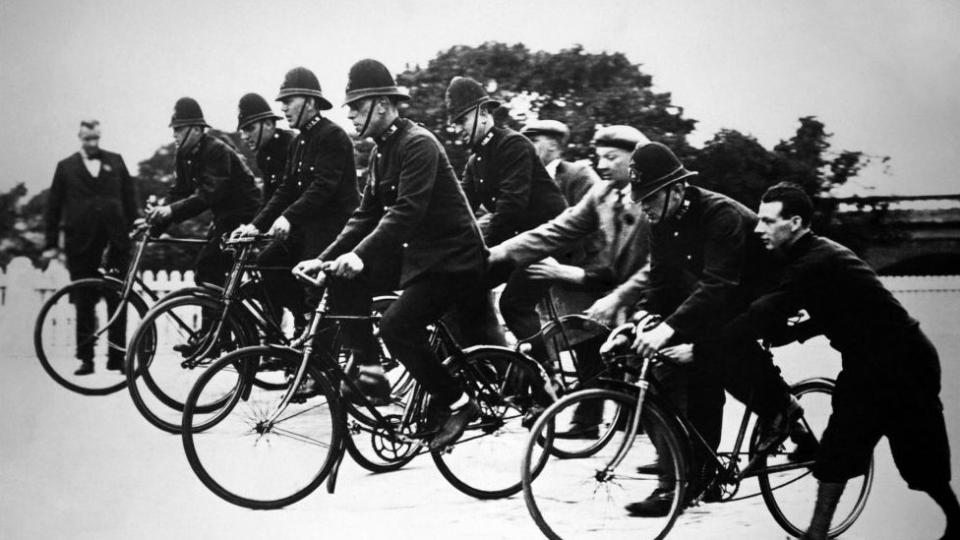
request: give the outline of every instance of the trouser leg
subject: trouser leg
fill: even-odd
[[[427,325],[433,323],[459,300],[469,294],[470,283],[477,283],[477,275],[435,275],[423,278],[407,286],[400,296],[384,314],[380,324],[381,335],[388,348],[422,386],[442,405],[452,404],[462,394],[462,390],[429,346]]]
[[[549,291],[551,284],[550,280],[536,280],[529,278],[524,268],[516,268],[510,273],[500,297],[499,306],[506,325],[518,340],[528,340],[540,332],[540,318],[536,309],[537,305]],[[552,371],[552,367],[549,363],[544,342],[540,337],[530,340],[531,349],[530,354],[542,364],[548,371]]]

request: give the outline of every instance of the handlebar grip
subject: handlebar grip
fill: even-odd
[[[323,286],[325,280],[321,280],[318,273],[318,277],[314,278],[303,272],[297,271],[295,268],[292,272],[295,278],[301,281],[318,288]]]

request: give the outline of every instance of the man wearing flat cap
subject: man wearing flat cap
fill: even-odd
[[[391,352],[432,397],[439,408],[449,413],[429,447],[437,451],[460,437],[468,423],[479,416],[479,406],[456,382],[430,347],[426,326],[434,323],[457,302],[477,295],[487,256],[481,234],[443,148],[435,136],[420,125],[399,116],[398,102],[410,98],[404,89],[398,87],[388,69],[376,60],[364,59],[351,66],[346,93],[348,115],[360,137],[372,137],[376,145],[370,156],[370,178],[365,185],[362,202],[337,239],[316,259],[300,262],[296,269],[314,274],[322,269],[330,278],[330,307],[340,313],[369,314],[372,293],[385,285],[376,281],[384,266],[399,266],[401,295],[384,313],[380,322],[380,335]],[[389,395],[369,322],[343,326],[345,343],[368,360],[356,373],[358,385],[364,393]]]
[[[533,228],[559,215],[567,206],[557,185],[546,171],[529,139],[510,129],[495,126],[492,111],[501,104],[489,96],[477,81],[466,77],[454,77],[448,86],[445,97],[449,120],[460,132],[462,141],[473,153],[466,166],[462,180],[463,188],[475,212],[482,206],[487,213],[479,219],[487,246],[494,246],[522,232]],[[550,281],[531,279],[524,269],[507,263],[489,268],[488,285],[507,283],[500,297],[500,312],[507,326],[518,340],[527,340],[540,332],[540,319],[535,306],[549,292]],[[531,341],[531,355],[551,370],[542,339]]]
[[[107,256],[106,267],[110,271],[125,272],[129,261],[130,241],[127,232],[138,214],[135,201],[135,188],[121,155],[103,150],[99,147],[100,129],[98,120],[83,120],[78,133],[82,149],[58,163],[49,194],[45,216],[47,249],[44,254],[47,258],[55,257],[59,249],[59,234],[61,227],[65,234],[64,250],[68,269],[72,280],[99,276],[99,269],[106,249]],[[75,375],[87,375],[94,372],[94,341],[88,337],[95,331],[96,318],[94,312],[97,299],[78,293],[71,298],[76,307],[76,357],[81,363]],[[124,362],[125,324],[111,324],[108,336],[110,342],[120,346],[110,348],[106,367],[110,370],[121,370]],[[113,312],[115,306],[108,307]]]
[[[527,271],[537,279],[550,280],[563,286],[558,296],[566,312],[584,311],[604,324],[623,323],[627,310],[640,299],[647,280],[649,225],[639,206],[629,199],[630,183],[629,166],[633,148],[649,141],[640,131],[628,126],[608,126],[598,130],[593,140],[602,178],[579,202],[548,222],[508,240],[490,250],[491,265],[508,258],[516,266],[530,265]],[[596,438],[601,410],[579,407],[575,410],[572,428],[566,432],[558,432],[557,436]],[[600,367],[598,351],[603,339],[585,341],[574,346],[580,374],[585,378],[595,375]],[[562,264],[553,257],[585,239],[599,235],[598,249],[588,255],[582,266]]]
[[[562,159],[563,151],[570,134],[569,128],[563,123],[556,120],[536,120],[528,121],[520,132],[529,138],[534,145],[539,158],[548,173],[557,183],[568,206],[575,206],[589,190],[599,179],[591,167],[583,163],[572,162]]]
[[[289,272],[278,268],[291,268],[299,261],[317,256],[336,238],[359,203],[352,140],[340,126],[321,115],[321,111],[332,109],[332,104],[323,96],[318,79],[311,71],[303,67],[295,67],[286,74],[277,98],[290,126],[301,131],[291,143],[280,185],[250,224],[241,228],[237,234],[254,234],[265,230],[277,238],[260,254],[259,265],[274,269],[261,272],[267,289],[280,306],[289,309],[301,322],[310,304],[316,301],[316,291],[305,291]]]
[[[264,204],[269,202],[280,183],[286,164],[288,150],[295,134],[288,130],[280,129],[276,123],[283,118],[273,112],[268,103],[263,97],[255,93],[248,93],[241,97],[238,106],[238,131],[242,140],[255,155],[257,166],[262,178],[262,199]]]
[[[208,241],[196,258],[195,279],[198,285],[205,283],[222,286],[232,263],[232,257],[220,249],[220,237],[251,218],[259,206],[260,198],[252,173],[236,149],[206,131],[209,127],[196,100],[184,96],[176,102],[170,124],[177,147],[175,164],[176,178],[166,198],[166,205],[153,208],[147,218],[160,228],[186,220],[210,210],[213,216],[213,223],[207,233]]]
[[[752,234],[758,219],[755,213],[730,198],[686,183],[697,173],[687,170],[669,148],[656,142],[639,145],[631,157],[631,198],[641,206],[651,224],[649,285],[645,293],[646,310],[664,317],[660,324],[639,333],[633,347],[641,355],[664,354],[674,362],[659,364],[654,374],[714,450],[719,445],[725,389],[759,415],[761,426],[760,450],[782,443],[803,412],[772,362],[772,356],[751,339],[726,340],[723,347],[705,346],[715,340],[727,321],[738,314],[771,284],[776,269],[764,256],[760,240]],[[628,505],[628,511],[638,516],[661,515],[668,512],[674,486],[662,485],[645,500]],[[694,455],[692,471],[699,471],[706,456]],[[690,490],[695,497],[704,480],[695,476]]]

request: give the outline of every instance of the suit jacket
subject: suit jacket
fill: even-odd
[[[268,203],[279,186],[284,172],[290,145],[294,138],[293,132],[286,130],[277,129],[269,141],[267,141],[257,154],[256,159],[257,166],[262,176],[262,198],[264,206]]]
[[[776,268],[765,252],[759,237],[753,233],[757,222],[757,215],[741,204],[725,196],[690,185],[686,190],[682,208],[676,215],[651,227],[651,269],[646,299],[652,311],[663,315],[666,322],[684,339],[697,340],[711,337],[732,317],[747,307],[750,301],[769,288],[776,277]]]
[[[366,184],[361,203],[337,239],[319,257],[327,261],[349,251],[355,252],[367,265],[396,264],[392,257],[401,256],[401,283],[402,288],[425,274],[482,273],[487,253],[475,218],[442,146],[431,132],[409,120],[400,118],[377,140],[370,159],[370,179]]]
[[[566,203],[557,185],[547,172],[537,155],[533,144],[524,136],[514,131],[504,128],[495,127],[477,144],[466,166],[463,178],[463,187],[474,211],[482,205],[489,215],[484,217],[484,239],[488,245],[495,245],[519,233],[537,226],[555,217],[566,208]]]
[[[81,253],[89,249],[96,234],[107,234],[111,244],[121,249],[129,246],[128,229],[138,215],[135,199],[135,188],[121,155],[102,150],[101,167],[98,177],[94,178],[87,169],[79,152],[71,155],[58,163],[48,198],[45,218],[46,230],[46,243],[48,247],[57,247],[61,221],[65,236],[65,250],[68,254]]]
[[[171,222],[179,222],[195,216],[208,209],[212,211],[214,226],[219,229],[238,222],[245,222],[255,213],[259,205],[260,194],[255,184],[252,173],[240,155],[215,136],[205,133],[195,147],[186,152],[178,152],[176,158],[176,179],[166,199],[172,208]]]
[[[589,166],[583,163],[571,162],[561,160],[558,164],[554,178],[568,206],[574,206],[584,197],[595,184],[601,181],[595,171]]]
[[[285,170],[279,187],[252,223],[261,230],[266,230],[278,216],[282,215],[304,233],[313,236],[312,245],[326,247],[337,237],[359,203],[359,194],[357,190],[353,143],[344,130],[327,118],[318,115],[309,121],[290,145]]]
[[[499,248],[519,266],[525,266],[547,256],[554,255],[599,232],[600,238],[597,251],[588,254],[583,267],[587,276],[583,288],[594,291],[601,296],[639,271],[645,278],[649,252],[648,245],[649,224],[639,205],[629,200],[629,188],[619,189],[609,182],[599,182],[575,205],[548,222],[505,241]]]

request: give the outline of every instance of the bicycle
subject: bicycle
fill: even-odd
[[[324,295],[307,330],[295,344],[303,349],[270,345],[243,348],[226,355],[202,373],[187,399],[181,432],[187,459],[200,480],[215,494],[234,504],[255,509],[274,509],[289,505],[309,495],[326,479],[328,492],[334,492],[338,468],[345,454],[357,446],[352,428],[372,438],[385,471],[400,466],[420,453],[442,424],[442,411],[432,405],[426,392],[415,382],[385,415],[366,398],[332,355],[314,348],[313,341],[322,322],[331,322],[335,332],[345,320],[372,321],[372,317],[329,314]],[[539,364],[507,347],[486,346],[460,347],[441,320],[431,330],[440,347],[451,352],[443,364],[480,406],[482,412],[456,443],[430,454],[444,478],[462,492],[481,499],[503,497],[520,492],[520,482],[511,468],[528,432],[521,424],[525,413],[532,403],[530,381],[548,382]],[[265,388],[251,383],[252,374],[266,364],[277,370],[270,372],[280,389]],[[195,404],[223,400],[221,409],[204,413]],[[356,403],[344,398],[338,391],[342,384],[350,389]],[[350,455],[365,467],[355,452]]]
[[[78,363],[77,354],[81,348],[92,348],[95,358],[125,354],[127,330],[135,327],[147,311],[148,305],[159,301],[160,293],[146,284],[138,274],[147,246],[155,244],[202,245],[207,242],[201,239],[162,237],[151,237],[148,225],[137,225],[129,235],[135,240],[134,254],[123,280],[101,270],[101,276],[76,280],[57,290],[41,307],[34,328],[34,345],[37,356],[45,371],[60,385],[72,391],[86,395],[106,395],[120,390],[127,384],[123,372],[112,370],[98,370],[93,374],[78,376],[72,374]],[[70,305],[78,301],[94,303],[95,320],[89,334],[81,335],[76,320],[76,310]],[[186,294],[180,290],[169,294]]]
[[[608,372],[632,374],[634,383],[605,377],[603,386],[572,393],[549,407],[533,426],[522,461],[521,473],[525,502],[532,517],[547,538],[579,538],[590,531],[605,530],[610,537],[665,538],[687,504],[699,504],[711,488],[719,488],[721,503],[761,496],[776,522],[791,535],[801,536],[812,513],[817,486],[809,468],[813,465],[810,434],[818,440],[830,415],[834,381],[826,378],[808,378],[791,386],[791,393],[802,403],[805,414],[788,439],[776,448],[758,449],[759,426],[755,423],[745,451],[743,450],[752,413],[745,409],[732,450],[714,452],[700,434],[664,395],[650,370],[655,363],[669,361],[659,357],[641,359],[639,366],[634,355],[621,349],[632,341],[633,324],[617,327],[603,347]],[[590,402],[604,410],[598,438],[606,440],[602,446],[592,439],[581,442],[592,449],[575,459],[558,459],[549,452],[555,425],[565,421],[574,405]],[[831,538],[849,529],[862,512],[872,484],[873,462],[865,474],[849,482],[830,531]],[[668,509],[662,517],[630,517],[623,506],[658,492]],[[689,470],[690,457],[695,450],[707,458],[706,469],[716,468],[716,476],[702,478],[702,471]],[[756,477],[760,492],[736,497],[743,480]],[[571,504],[578,504],[577,516],[569,516]],[[546,464],[541,463],[544,454],[551,454]]]
[[[208,284],[172,298],[166,298],[152,307],[143,317],[130,339],[125,360],[127,387],[137,409],[146,420],[159,429],[172,433],[179,433],[183,403],[199,372],[225,353],[244,346],[268,342],[285,343],[289,340],[273,314],[275,310],[259,276],[259,271],[272,268],[262,267],[251,261],[257,247],[272,239],[266,235],[223,239],[223,249],[234,252],[234,262],[223,288]],[[210,403],[208,407],[216,408],[220,404]]]

